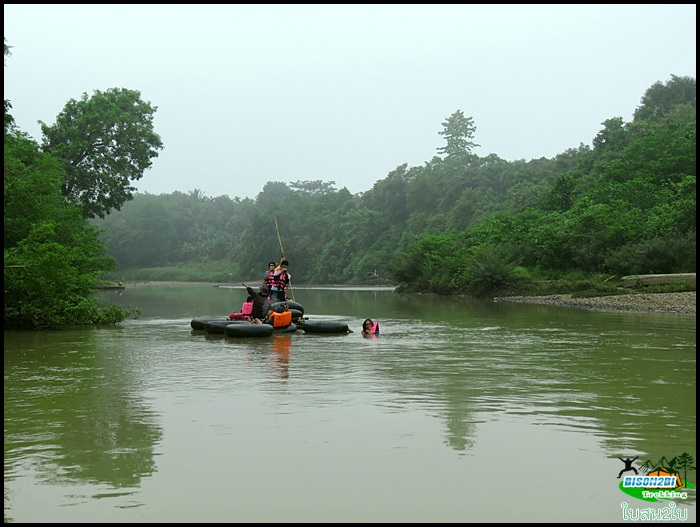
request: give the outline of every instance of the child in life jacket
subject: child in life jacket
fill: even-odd
[[[241,313],[249,318],[251,317],[253,308],[253,300],[252,296],[248,296],[245,302],[242,303],[241,309]]]
[[[362,335],[367,336],[372,335],[379,336],[379,323],[372,320],[368,318],[363,322],[362,327]]]
[[[252,316],[253,304],[253,300],[252,296],[248,296],[245,302],[242,303],[241,309],[240,313],[232,313],[229,317],[230,320],[251,320]]]

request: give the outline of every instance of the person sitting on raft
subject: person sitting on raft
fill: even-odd
[[[250,321],[252,319],[253,301],[253,296],[248,296],[245,302],[242,303],[240,314],[235,312],[228,316],[230,320],[246,320]]]
[[[282,304],[273,311],[269,311],[268,316],[264,322],[264,323],[272,325],[274,327],[285,327],[289,326],[292,322],[292,312],[288,308],[288,304]]]
[[[241,284],[246,288],[248,295],[252,297],[253,301],[253,307],[250,315],[253,323],[261,323],[264,316],[268,313],[270,304],[269,298],[269,291],[267,287],[261,286],[259,294],[244,282]]]
[[[246,301],[242,303],[241,310],[241,314],[245,316],[248,319],[250,319],[252,315],[253,305],[253,297],[249,295],[246,300]]]
[[[379,323],[372,320],[372,319],[366,318],[362,325],[362,332],[361,332],[363,336],[367,336],[372,335],[379,336]]]

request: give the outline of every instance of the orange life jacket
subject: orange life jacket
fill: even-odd
[[[285,327],[290,325],[292,321],[292,311],[286,311],[281,313],[273,312],[270,316],[273,323],[273,327]]]

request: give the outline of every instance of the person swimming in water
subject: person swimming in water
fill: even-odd
[[[375,322],[371,319],[367,317],[362,324],[362,335],[366,336],[371,335],[379,336],[379,323]]]

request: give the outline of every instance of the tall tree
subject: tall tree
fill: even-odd
[[[4,128],[6,133],[10,125],[14,122],[13,117],[9,113],[12,108],[10,100],[4,98]],[[6,36],[4,39],[4,64],[6,67],[6,60],[11,54],[11,46],[8,46]]]
[[[447,158],[471,154],[474,147],[480,146],[472,141],[476,131],[476,126],[473,122],[473,117],[465,117],[461,110],[457,110],[442,123],[444,129],[438,133],[443,136],[447,143],[444,147],[440,147],[436,150],[441,154],[446,154]]]
[[[142,101],[139,91],[120,88],[112,88],[105,91],[95,90],[91,98],[85,92],[80,100],[70,99],[52,127],[39,120],[43,136],[42,149],[63,160],[67,177],[61,189],[64,196],[79,205],[85,218],[103,217],[114,209],[119,210],[126,201],[133,199],[133,192],[137,190],[130,182],[141,179],[145,170],[151,167],[152,161],[163,147],[160,136],[153,130],[153,116],[158,108],[147,101]]]
[[[683,104],[689,104],[695,107],[696,103],[696,79],[693,77],[671,75],[671,79],[665,83],[658,81],[648,88],[641,100],[641,105],[635,110],[634,119],[636,121],[643,119],[659,119],[668,115],[674,107]]]

